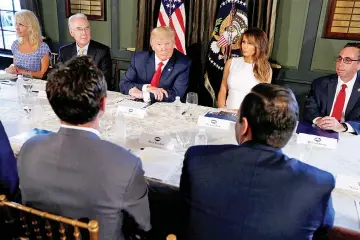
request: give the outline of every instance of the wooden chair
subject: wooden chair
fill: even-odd
[[[46,233],[46,239],[53,239],[52,225],[51,225],[50,221],[56,221],[59,225],[59,234],[61,240],[66,240],[66,233],[65,226],[71,226],[74,228],[73,235],[75,240],[79,240],[82,239],[80,232],[80,229],[85,229],[89,231],[89,240],[99,240],[99,228],[97,220],[90,220],[88,224],[77,220],[51,214],[44,212],[28,207],[22,205],[17,203],[7,201],[5,195],[0,195],[0,207],[4,208],[15,209],[20,210],[20,215],[19,220],[25,236],[20,236],[26,238],[19,238],[22,239],[29,239],[30,236],[36,236],[36,239],[44,239],[41,232]],[[31,221],[31,225],[29,228],[28,220],[25,215],[32,215]],[[45,225],[43,229],[40,228],[39,220],[36,219],[44,220],[44,225]],[[3,238],[0,236],[2,240]],[[9,223],[9,221],[6,222]]]

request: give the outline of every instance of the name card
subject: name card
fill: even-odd
[[[154,147],[159,148],[170,150],[172,150],[174,149],[174,145],[170,136],[166,135],[155,135],[146,133],[142,133],[139,139],[139,142],[146,145]]]
[[[297,139],[297,143],[304,144],[309,144],[320,147],[331,149],[336,149],[338,140],[333,138],[324,137],[315,135],[300,133],[299,132]]]
[[[130,117],[134,117],[143,119],[146,115],[146,109],[130,107],[126,106],[118,106],[117,112],[119,112],[123,113],[123,115]]]
[[[139,118],[143,119],[146,115],[146,107],[149,106],[149,103],[141,102],[136,101],[128,99],[123,99],[119,104],[117,111],[120,112],[121,112],[126,116]]]
[[[360,178],[357,178],[339,174],[339,175],[336,176],[336,183],[335,188],[350,191],[360,193]]]
[[[211,127],[220,129],[229,130],[231,126],[234,126],[234,122],[226,120],[215,118],[207,117],[203,116],[199,116],[197,124],[201,126]]]

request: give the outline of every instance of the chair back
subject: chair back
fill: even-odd
[[[35,239],[45,239],[52,240],[55,232],[52,231],[53,225],[51,222],[56,222],[59,227],[58,232],[61,240],[66,240],[67,236],[66,229],[69,225],[73,227],[73,239],[78,240],[83,239],[80,233],[80,229],[85,229],[89,231],[89,240],[99,240],[99,228],[97,220],[90,220],[88,224],[77,220],[64,217],[44,212],[13,202],[7,201],[5,195],[0,195],[0,206],[2,209],[5,208],[16,209],[20,211],[19,217],[19,221],[22,229],[25,236],[19,236],[21,237],[25,237],[25,239],[32,239],[33,235]],[[9,218],[4,220],[6,224],[13,224],[15,221]],[[42,236],[46,234],[46,237]],[[3,238],[0,236],[1,240]],[[42,224],[38,223],[41,222]]]
[[[177,235],[171,234],[167,236],[166,240],[176,240],[177,239],[176,236]]]

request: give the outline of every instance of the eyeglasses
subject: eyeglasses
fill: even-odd
[[[82,28],[79,27],[73,30],[79,32],[85,32],[83,31],[88,32],[90,31],[90,27]]]
[[[335,60],[336,62],[340,62],[342,61],[346,64],[350,64],[355,61],[360,61],[360,59],[356,59],[354,60],[348,57],[343,58],[340,56],[336,57]]]

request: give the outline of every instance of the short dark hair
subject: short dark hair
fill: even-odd
[[[351,47],[357,48],[359,51],[358,56],[358,60],[359,58],[358,62],[360,62],[360,43],[356,42],[348,42],[344,47],[344,48]]]
[[[239,121],[241,124],[242,118],[246,118],[252,130],[252,140],[256,142],[278,148],[281,148],[285,146],[291,137],[298,120],[299,112],[298,104],[292,91],[291,90],[277,85],[263,83],[265,84],[259,84],[252,88],[251,92],[245,96],[240,108]]]
[[[101,100],[106,97],[107,85],[103,74],[94,64],[88,56],[82,56],[80,57],[75,57],[64,64],[57,65],[57,68],[50,73],[47,79],[46,88],[46,94],[51,106],[56,114],[61,120],[74,125],[82,124],[90,122],[98,115],[101,105]]]

